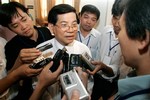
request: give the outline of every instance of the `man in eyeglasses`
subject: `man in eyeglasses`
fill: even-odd
[[[88,47],[80,42],[76,40],[75,40],[78,29],[77,18],[76,10],[72,6],[65,4],[55,5],[49,12],[48,17],[48,26],[52,33],[54,34],[55,38],[52,39],[45,42],[41,44],[40,45],[44,44],[48,42],[52,43],[53,47],[50,49],[49,49],[52,53],[53,54],[52,56],[51,54],[52,58],[59,48],[60,49],[66,48],[67,51],[66,51],[69,55],[72,54],[81,54],[85,52],[87,52],[91,57],[91,53]],[[48,91],[51,96],[53,100],[61,100],[60,89],[59,83],[57,82],[48,88]]]

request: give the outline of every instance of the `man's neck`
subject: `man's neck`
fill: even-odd
[[[34,31],[32,38],[31,36],[31,38],[32,40],[37,41],[38,37],[38,32],[35,28]]]
[[[91,31],[86,31],[80,28],[81,33],[83,37],[86,37],[90,32]]]

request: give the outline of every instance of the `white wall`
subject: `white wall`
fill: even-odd
[[[112,6],[115,0],[108,0],[107,11],[107,13],[106,17],[107,15],[106,24],[107,25],[111,24],[111,16],[112,18],[111,12]]]
[[[34,24],[35,22],[35,18],[36,20],[35,15],[35,7],[36,9],[35,4],[35,0],[24,0],[24,3],[25,7],[29,8],[28,7],[30,8],[28,10],[29,12],[33,18]],[[33,8],[32,9],[32,7],[33,7]]]
[[[97,28],[100,32],[104,26],[110,24],[111,24],[111,9],[114,2],[114,0],[80,0],[80,11],[82,7],[87,4],[91,4],[96,6],[100,11],[100,19],[98,24],[96,28],[96,30]]]
[[[80,0],[80,7],[79,5],[80,9],[79,7],[80,11],[82,7],[87,4],[91,4],[96,6],[100,11],[100,19],[97,25],[96,26],[96,30],[97,28],[100,32],[102,30],[105,25],[111,24],[111,9],[114,2],[114,0]],[[29,9],[29,11],[32,15],[35,22],[35,16],[36,18],[35,14],[36,10],[35,7],[36,9],[35,5],[35,1],[37,0],[24,0],[25,6],[27,7],[29,5],[33,5],[33,9]]]
[[[2,5],[4,3],[8,3],[10,1],[8,0],[1,0]]]

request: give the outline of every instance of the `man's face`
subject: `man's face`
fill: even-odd
[[[91,31],[91,30],[95,25],[97,21],[97,16],[94,14],[86,12],[84,12],[80,17],[80,29],[88,32]]]
[[[20,9],[18,8],[17,7],[18,15],[13,16],[12,19],[12,23],[11,23],[8,25],[11,30],[17,34],[21,36],[23,36],[31,38],[33,35],[34,31],[33,22],[29,16]]]
[[[118,35],[118,37],[122,53],[122,54],[124,58],[125,63],[130,66],[135,66],[138,62],[137,63],[138,48],[138,43],[139,45],[138,41],[130,39],[127,35],[126,27],[125,25],[125,21],[124,14],[123,14],[120,19],[119,23],[120,31]]]
[[[113,16],[112,19],[112,23],[115,34],[118,35],[119,31],[120,31],[119,26],[119,22],[120,16]]]
[[[58,20],[56,24],[56,25],[53,26],[53,32],[55,36],[55,37],[57,40],[58,41],[63,45],[64,45],[64,46],[69,44],[73,42],[75,40],[78,28],[77,23],[76,14],[72,12],[64,14],[62,14],[58,15],[57,18],[58,16]]]

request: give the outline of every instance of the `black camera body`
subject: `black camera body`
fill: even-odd
[[[85,68],[86,69],[90,69],[88,70],[93,71],[95,67],[95,66],[91,64],[92,59],[93,60],[88,54],[89,53],[84,53],[82,54],[72,54],[70,55],[70,59],[69,64],[72,69],[73,69],[73,67],[79,66]]]
[[[69,71],[68,60],[69,62],[69,55],[66,51],[66,49],[61,49],[63,50],[59,49],[58,49],[53,58],[53,66],[49,69],[53,72],[56,71],[60,64],[60,60],[62,60],[64,65],[62,73]]]
[[[33,63],[34,64],[29,65],[30,68],[37,69],[44,67],[46,65],[51,61],[52,61],[52,58],[43,58],[45,57],[41,58],[42,59],[38,61]]]
[[[43,67],[49,63],[51,62],[49,61],[53,61],[53,64],[51,68],[49,69],[53,72],[56,71],[60,64],[60,60],[62,60],[64,65],[62,73],[63,71],[63,73],[69,71],[70,70],[68,64],[69,59],[69,55],[66,51],[65,49],[60,50],[62,49],[58,49],[53,58],[45,58],[42,56],[41,56],[38,58],[37,58],[35,62],[28,67],[36,69]]]
[[[60,64],[60,60],[62,60],[64,65],[62,73],[72,70],[74,66],[75,68],[76,66],[85,67],[83,68],[88,69],[92,71],[93,71],[94,67],[95,69],[94,65],[91,64],[92,58],[87,54],[89,53],[77,54],[71,54],[69,59],[69,54],[67,53],[65,48],[61,49],[58,49],[53,58],[45,58],[45,57],[41,55],[41,56],[34,60],[34,63],[29,66],[32,68],[37,69],[43,67],[49,63],[51,61],[53,61],[53,64],[51,68],[49,69],[53,72],[56,71]],[[43,52],[44,52],[53,47],[53,46],[50,42],[48,43],[42,44],[42,46],[38,45],[36,48]]]
[[[47,44],[41,45],[43,46],[35,47],[42,52],[47,50],[48,49],[52,48],[54,46],[50,43],[45,43]]]

